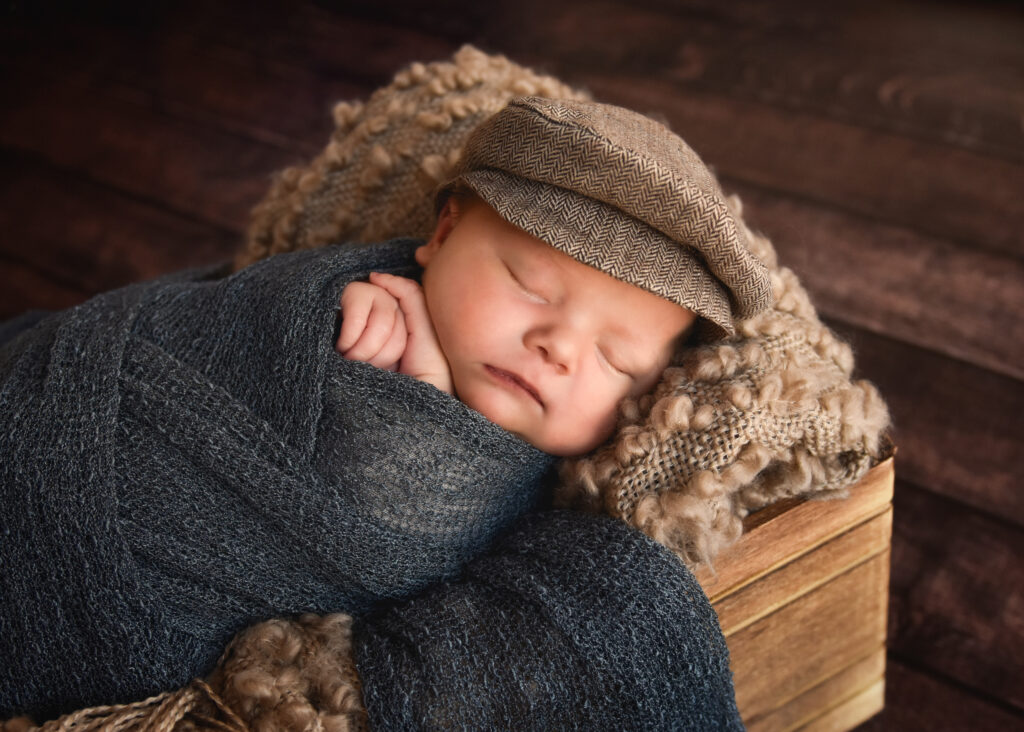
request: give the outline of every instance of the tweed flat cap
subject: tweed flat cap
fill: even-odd
[[[729,209],[717,181],[698,156],[682,139],[652,119],[620,107],[596,103],[526,97],[514,100],[479,127],[468,140],[454,178],[442,191],[462,182],[478,194],[506,220],[582,262],[693,310],[726,334],[734,333],[733,317],[746,318],[771,305],[771,288],[766,268],[748,249],[745,233]]]

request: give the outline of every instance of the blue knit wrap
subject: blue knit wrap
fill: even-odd
[[[229,277],[179,276],[117,290],[42,320],[0,346],[0,707],[0,718],[26,712],[39,721],[88,705],[132,701],[176,687],[210,671],[233,633],[258,620],[302,612],[364,611],[380,599],[408,597],[430,583],[453,575],[539,499],[552,459],[430,385],[342,358],[332,350],[337,304],[343,285],[376,270],[417,277],[412,253],[418,241],[402,240],[367,248],[330,248],[273,257]]]
[[[687,730],[743,730],[735,704],[728,652],[716,615],[696,579],[674,555],[622,521],[572,512],[549,511],[527,516],[486,555],[472,562],[459,580],[436,585],[413,599],[358,619],[353,631],[356,659],[371,728],[383,730]]]

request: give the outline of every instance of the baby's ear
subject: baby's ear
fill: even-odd
[[[415,258],[420,267],[426,267],[455,227],[461,211],[457,201],[453,195],[446,202],[440,211],[435,229],[431,237],[427,242],[416,249]]]

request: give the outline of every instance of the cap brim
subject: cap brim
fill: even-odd
[[[478,169],[460,175],[457,180],[471,188],[505,220],[586,264],[685,307],[703,318],[713,327],[710,334],[733,335],[735,331],[726,287],[712,275],[695,250],[684,246],[644,223],[607,204],[560,187],[531,180],[493,169]]]

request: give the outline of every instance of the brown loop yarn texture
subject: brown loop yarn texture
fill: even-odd
[[[253,211],[245,249],[236,257],[236,269],[273,254],[345,241],[370,243],[402,236],[427,236],[435,222],[433,199],[438,186],[449,179],[472,130],[516,97],[531,95],[584,101],[590,96],[551,77],[533,72],[499,55],[488,55],[466,44],[448,61],[415,63],[398,73],[390,85],[374,92],[366,102],[341,102],[334,107],[335,130],[325,149],[308,165],[288,168],[277,177],[268,195]]]
[[[215,672],[208,679],[210,685],[251,730],[273,730],[283,732],[365,732],[369,729],[352,648],[352,616],[338,613],[324,616],[307,614],[296,620],[271,620],[252,626],[236,636],[222,657]]]
[[[296,620],[272,620],[254,625],[237,635],[222,655],[213,674],[206,681],[198,679],[185,688],[133,703],[95,707],[77,711],[37,726],[24,716],[0,723],[0,732],[368,732],[369,728],[352,651],[352,617],[341,613],[323,616],[308,614]]]

